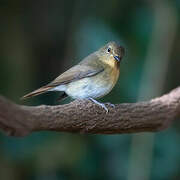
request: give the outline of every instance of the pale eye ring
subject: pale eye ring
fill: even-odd
[[[111,48],[108,48],[107,50],[108,54],[111,50]]]

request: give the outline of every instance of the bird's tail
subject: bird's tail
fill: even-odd
[[[20,98],[23,100],[34,96],[35,96],[45,93],[49,90],[53,88],[48,86],[43,86],[45,87],[42,87],[32,92],[27,94]]]

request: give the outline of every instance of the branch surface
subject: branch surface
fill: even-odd
[[[126,133],[149,132],[153,132],[160,131],[168,127],[173,120],[177,117],[180,117],[180,86],[169,93],[158,98],[153,99],[149,101],[136,103],[129,103],[117,104],[113,107],[107,106],[109,110],[108,114],[104,109],[103,109],[90,101],[86,100],[76,100],[68,104],[63,105],[51,106],[44,105],[38,106],[28,106],[18,105],[13,103],[5,98],[0,96],[0,131],[4,132],[6,135],[23,137],[33,132],[45,130],[64,132],[79,133],[104,134],[117,134]]]

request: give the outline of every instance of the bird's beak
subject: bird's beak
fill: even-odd
[[[117,60],[119,63],[121,60],[122,59],[118,56],[114,56],[115,60]]]

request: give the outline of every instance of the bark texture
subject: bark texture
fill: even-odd
[[[103,109],[97,105],[88,100],[84,100],[80,101],[76,100],[69,104],[53,106],[48,106],[44,105],[38,106],[27,106],[19,105],[15,104],[8,100],[3,97],[0,97],[0,131],[4,132],[6,135],[22,137],[27,135],[33,132],[45,130],[64,132],[79,133],[104,134],[117,134],[126,133],[149,132],[153,132],[160,131],[168,127],[171,122],[177,117],[180,117],[180,86],[169,93],[158,98],[156,98],[146,102],[132,103],[117,104],[113,107],[107,105],[109,111],[108,113]]]

